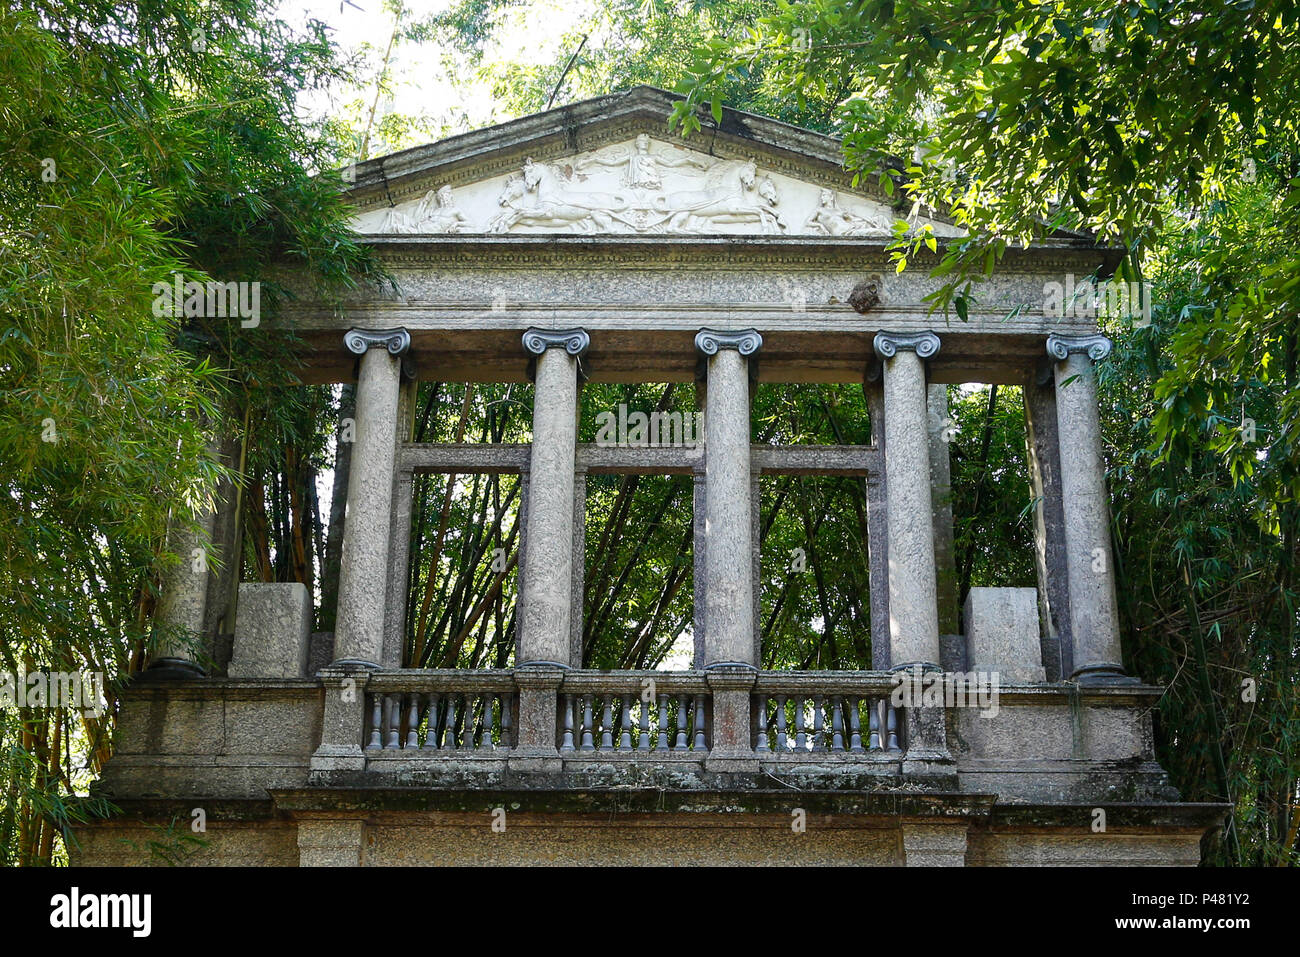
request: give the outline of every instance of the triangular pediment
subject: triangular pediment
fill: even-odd
[[[362,234],[406,236],[569,234],[595,235],[725,235],[889,238],[900,215],[883,196],[855,186],[839,165],[838,140],[764,118],[728,112],[731,123],[684,141],[665,132],[671,95],[641,86],[625,94],[591,100],[372,161],[357,168],[355,229]],[[938,236],[961,235],[957,228],[936,218],[914,216],[906,220],[911,229],[929,225]]]

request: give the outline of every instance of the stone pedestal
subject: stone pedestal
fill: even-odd
[[[1037,599],[1037,590],[1033,588],[1006,588],[974,587],[969,590],[964,609],[967,643],[968,670],[999,675],[999,683],[1032,683],[1045,681],[1045,672],[1042,664]]]
[[[378,669],[382,658],[393,489],[397,447],[397,425],[401,370],[400,356],[409,349],[410,338],[405,329],[375,331],[352,329],[343,337],[348,350],[362,357],[356,393],[355,436],[351,460],[341,562],[335,640],[336,667],[356,669]]]
[[[707,585],[704,595],[704,667],[726,664],[755,665],[752,562],[753,538],[751,511],[749,358],[758,352],[763,340],[756,331],[726,332],[704,329],[696,335],[696,348],[708,366],[705,420],[705,467],[704,562]]]
[[[708,669],[706,676],[712,695],[712,717],[710,750],[705,762],[705,770],[731,772],[758,771],[759,761],[752,743],[751,703],[757,672],[753,667],[737,665],[719,665]]]
[[[367,678],[365,673],[347,669],[328,669],[320,672],[319,677],[324,687],[324,701],[320,742],[310,761],[311,772],[364,771],[365,759],[361,749],[365,722],[365,689]]]
[[[526,552],[520,586],[520,624],[518,654],[520,665],[533,662],[572,666],[571,623],[573,603],[574,511],[576,447],[578,410],[577,399],[579,361],[590,343],[584,330],[530,330],[523,335],[524,348],[536,358],[533,427],[528,483]]]
[[[230,678],[296,678],[306,674],[311,637],[312,611],[311,595],[303,583],[241,583],[239,587],[233,654],[229,667]]]
[[[1048,336],[1047,352],[1054,362],[1062,503],[1073,651],[1073,678],[1082,682],[1125,681],[1119,637],[1117,604],[1095,378],[1093,364],[1109,354],[1111,341],[1102,336],[1064,337]]]
[[[557,745],[557,729],[558,697],[565,670],[562,666],[542,664],[530,664],[515,669],[515,680],[519,690],[519,701],[517,727],[517,744],[508,759],[511,770],[534,772],[558,772],[563,768]]]
[[[883,364],[887,515],[888,533],[888,569],[891,665],[895,670],[913,666],[937,668],[940,660],[934,533],[933,527],[925,359],[938,353],[940,339],[932,333],[909,335],[880,332],[872,343]]]

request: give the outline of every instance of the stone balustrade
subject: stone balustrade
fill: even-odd
[[[555,747],[563,761],[704,761],[712,750],[714,696],[707,672],[605,671],[571,670],[564,673],[556,697]],[[361,721],[363,755],[377,757],[400,752],[405,760],[433,763],[485,756],[501,758],[518,747],[520,681],[513,670],[403,670],[370,673],[366,681]],[[836,762],[900,757],[907,744],[905,713],[889,703],[899,675],[881,671],[855,672],[757,672],[753,680],[751,745],[755,759],[813,763],[831,758]]]
[[[515,682],[508,671],[408,670],[373,674],[367,682],[364,745],[366,751],[420,750],[434,755],[451,752],[491,752],[513,748],[518,709]]]
[[[701,673],[633,672],[570,672],[564,677],[559,703],[559,751],[566,757],[598,752],[601,757],[640,757],[658,759],[671,755],[701,757],[709,750],[711,740],[712,702],[709,686]]]
[[[897,677],[884,672],[768,672],[759,674],[753,706],[755,715],[754,750],[763,758],[776,755],[799,759],[816,760],[828,754],[843,756],[897,754],[902,751],[903,729],[899,711],[889,702]]]

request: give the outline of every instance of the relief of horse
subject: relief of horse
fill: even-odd
[[[501,233],[517,226],[563,229],[573,227],[584,233],[597,230],[616,231],[615,220],[611,213],[626,207],[626,200],[619,195],[594,192],[584,192],[568,189],[559,172],[550,165],[533,163],[531,159],[526,161],[523,173],[508,179],[498,200],[498,205],[505,208],[488,224],[488,232]]]
[[[660,208],[671,215],[667,225],[668,231],[697,232],[711,225],[758,223],[764,233],[780,233],[788,228],[784,219],[774,208],[778,202],[775,183],[768,177],[757,180],[755,162],[737,160],[720,163],[707,173],[704,189],[673,193],[663,199]]]

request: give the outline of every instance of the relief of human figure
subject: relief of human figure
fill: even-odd
[[[450,184],[433,191],[428,191],[409,215],[394,209],[389,210],[381,227],[382,232],[405,234],[431,234],[466,232],[470,227],[469,221],[456,206]]]
[[[835,236],[853,236],[891,232],[893,222],[886,217],[868,218],[840,208],[834,190],[823,188],[820,193],[818,209],[806,220],[804,228],[809,232]]]
[[[663,189],[660,167],[669,168],[693,167],[702,171],[709,169],[711,163],[688,154],[676,157],[655,155],[650,150],[651,139],[646,133],[636,137],[630,154],[621,147],[610,150],[603,150],[577,164],[576,169],[581,173],[595,166],[623,168],[619,182],[627,188],[657,190]]]

